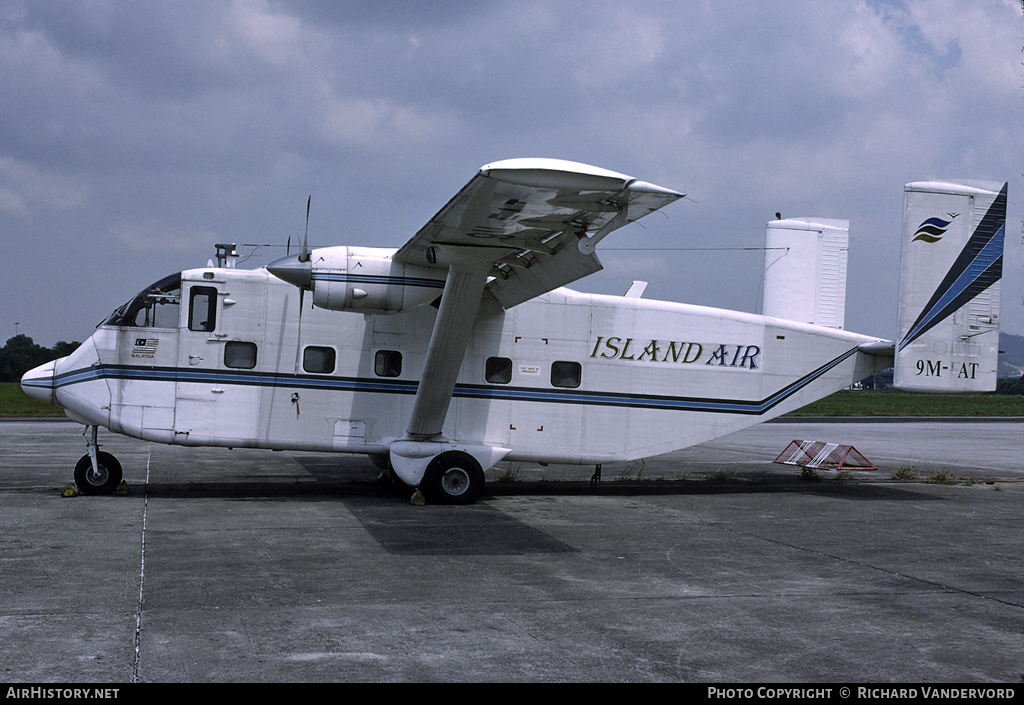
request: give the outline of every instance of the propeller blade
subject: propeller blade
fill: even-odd
[[[308,229],[311,200],[311,194],[307,201],[307,208],[305,232],[299,256],[299,261],[304,262],[309,261],[308,238]]]
[[[297,375],[301,372],[302,328],[302,316],[304,305],[304,298],[305,288],[301,287],[299,289],[299,311],[298,320],[297,343],[295,362],[295,374]]]

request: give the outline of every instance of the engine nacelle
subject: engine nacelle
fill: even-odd
[[[338,246],[317,249],[310,252],[311,275],[310,287],[314,305],[325,309],[373,314],[389,314],[431,303],[442,294],[445,282],[442,270],[414,266],[395,261],[392,257],[395,251],[390,249]]]

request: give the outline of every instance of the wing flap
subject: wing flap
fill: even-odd
[[[609,233],[681,198],[682,194],[611,171],[579,163],[548,159],[510,159],[486,165],[395,255],[395,259],[417,265],[447,267],[454,263],[484,265],[492,279],[487,288],[507,308],[600,270],[602,266],[593,251],[598,241]]]

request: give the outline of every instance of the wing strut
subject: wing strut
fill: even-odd
[[[407,432],[408,439],[427,440],[440,436],[457,378],[469,340],[474,320],[480,304],[487,277],[487,267],[476,265],[452,264],[449,269],[438,312],[428,347],[423,370]]]
[[[406,435],[390,445],[389,455],[394,472],[410,486],[419,486],[432,460],[441,456],[456,453],[468,454],[479,467],[479,478],[482,483],[482,472],[503,458],[511,449],[472,443],[450,442],[441,435],[452,396],[488,276],[488,268],[477,263],[452,263],[449,268],[441,301],[431,336]]]

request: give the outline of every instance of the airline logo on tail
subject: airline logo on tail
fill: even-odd
[[[1005,184],[968,241],[899,346],[900,350],[942,321],[1001,278],[1007,193]],[[913,239],[934,242],[940,239],[946,228],[934,229],[937,223],[945,222],[947,227],[953,221],[943,221],[938,218],[928,218],[919,228]]]
[[[961,214],[958,213],[948,213],[949,220],[945,220],[937,217],[930,218],[921,223],[914,234],[913,241],[921,240],[927,243],[934,243],[942,239],[953,220]]]

